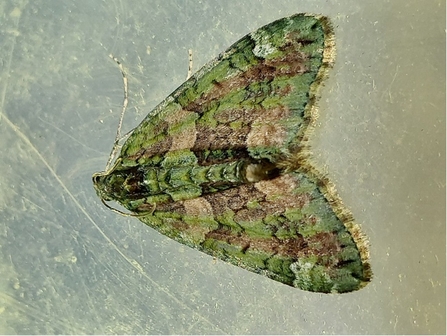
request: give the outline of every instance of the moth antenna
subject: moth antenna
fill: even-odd
[[[121,72],[123,79],[124,93],[124,97],[123,101],[122,110],[119,121],[116,135],[113,147],[106,165],[106,171],[109,168],[113,159],[116,155],[119,148],[118,144],[121,139],[121,130],[123,122],[125,112],[127,108],[128,102],[128,80],[124,68],[119,60],[113,55],[109,53],[109,57],[116,62]],[[126,133],[126,137],[127,136],[130,132]]]

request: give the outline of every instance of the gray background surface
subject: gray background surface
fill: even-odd
[[[410,333],[445,333],[445,30],[445,2],[412,0],[338,1],[177,1],[7,0],[0,3],[0,173],[0,333],[276,333]],[[341,295],[324,295],[300,291],[221,262],[167,239],[134,218],[122,217],[103,207],[91,185],[91,173],[104,169],[112,145],[122,102],[122,79],[116,64],[107,57],[111,52],[121,59],[129,74],[130,104],[124,128],[129,131],[158,103],[185,80],[188,63],[187,49],[194,50],[194,71],[247,33],[276,19],[300,12],[320,13],[331,17],[336,32],[337,60],[322,93],[319,123],[313,140],[315,156],[336,185],[342,198],[370,238],[374,278],[371,284],[357,292]]]

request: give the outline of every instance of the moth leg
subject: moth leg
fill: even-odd
[[[152,216],[154,212],[156,209],[157,205],[154,203],[153,202],[153,207],[151,211],[148,211],[139,213],[135,213],[131,214],[131,216],[135,217],[139,218],[137,217]]]
[[[186,80],[187,80],[191,77],[192,73],[193,62],[193,58],[192,49],[188,49],[188,71]]]

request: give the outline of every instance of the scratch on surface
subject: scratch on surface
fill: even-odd
[[[7,83],[5,83],[1,95],[1,103],[2,109],[0,113],[1,120],[13,130],[17,135],[38,157],[54,178],[79,209],[98,231],[112,248],[127,262],[156,287],[170,297],[174,301],[180,305],[192,311],[196,315],[202,319],[207,323],[223,333],[226,333],[218,327],[207,318],[190,307],[168,291],[168,290],[162,287],[155,281],[143,270],[141,266],[137,266],[131,258],[127,257],[109,237],[105,233],[85,210],[76,198],[70,191],[45,158],[22,131],[3,113],[3,108],[6,95]],[[7,66],[7,73],[10,69],[10,68],[14,46],[10,53]]]
[[[391,90],[394,83],[396,79],[398,72],[399,69],[399,65],[397,65],[396,68],[396,70],[391,82],[388,89],[388,93],[390,101],[390,103],[393,103],[393,100],[391,92],[393,90]]]
[[[36,117],[41,121],[49,125],[62,133],[68,137],[75,142],[86,148],[95,152],[99,154],[102,154],[102,152],[94,148],[88,146],[77,139],[75,138],[71,135],[54,124],[47,121],[39,117]]]
[[[28,302],[24,302],[18,299],[3,292],[0,292],[0,301],[4,303],[8,303],[10,307],[12,307],[18,311],[25,315],[30,316],[43,323],[48,323],[48,314],[47,316],[46,311],[38,307],[35,307]],[[67,328],[66,321],[58,319],[52,319],[51,322],[57,324],[57,327],[61,330],[65,330],[69,333],[78,334],[84,333],[87,331],[81,329],[75,328]]]
[[[191,310],[205,321],[223,333],[226,333],[221,329],[217,327],[217,326],[204,316],[198,313],[181,301],[167,290],[161,286],[151,278],[149,276],[141,267],[136,266],[133,260],[125,255],[118,247],[105,233],[85,210],[76,198],[71,192],[42,155],[26,136],[24,133],[3,114],[3,119],[6,124],[11,127],[18,136],[34,151],[41,161],[47,168],[66,193],[85,216],[93,225],[118,254],[142,275],[161,291],[163,292],[176,302],[181,305]]]

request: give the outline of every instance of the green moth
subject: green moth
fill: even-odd
[[[240,267],[294,287],[314,292],[339,293],[354,291],[366,285],[372,277],[367,241],[349,211],[344,207],[331,182],[312,165],[308,138],[317,114],[316,104],[319,88],[333,62],[335,51],[333,31],[326,17],[303,14],[298,14],[271,23],[244,37],[192,76],[161,103],[136,127],[122,146],[120,154],[111,168],[93,175],[93,184],[101,201],[117,201],[144,223],[177,241]]]

